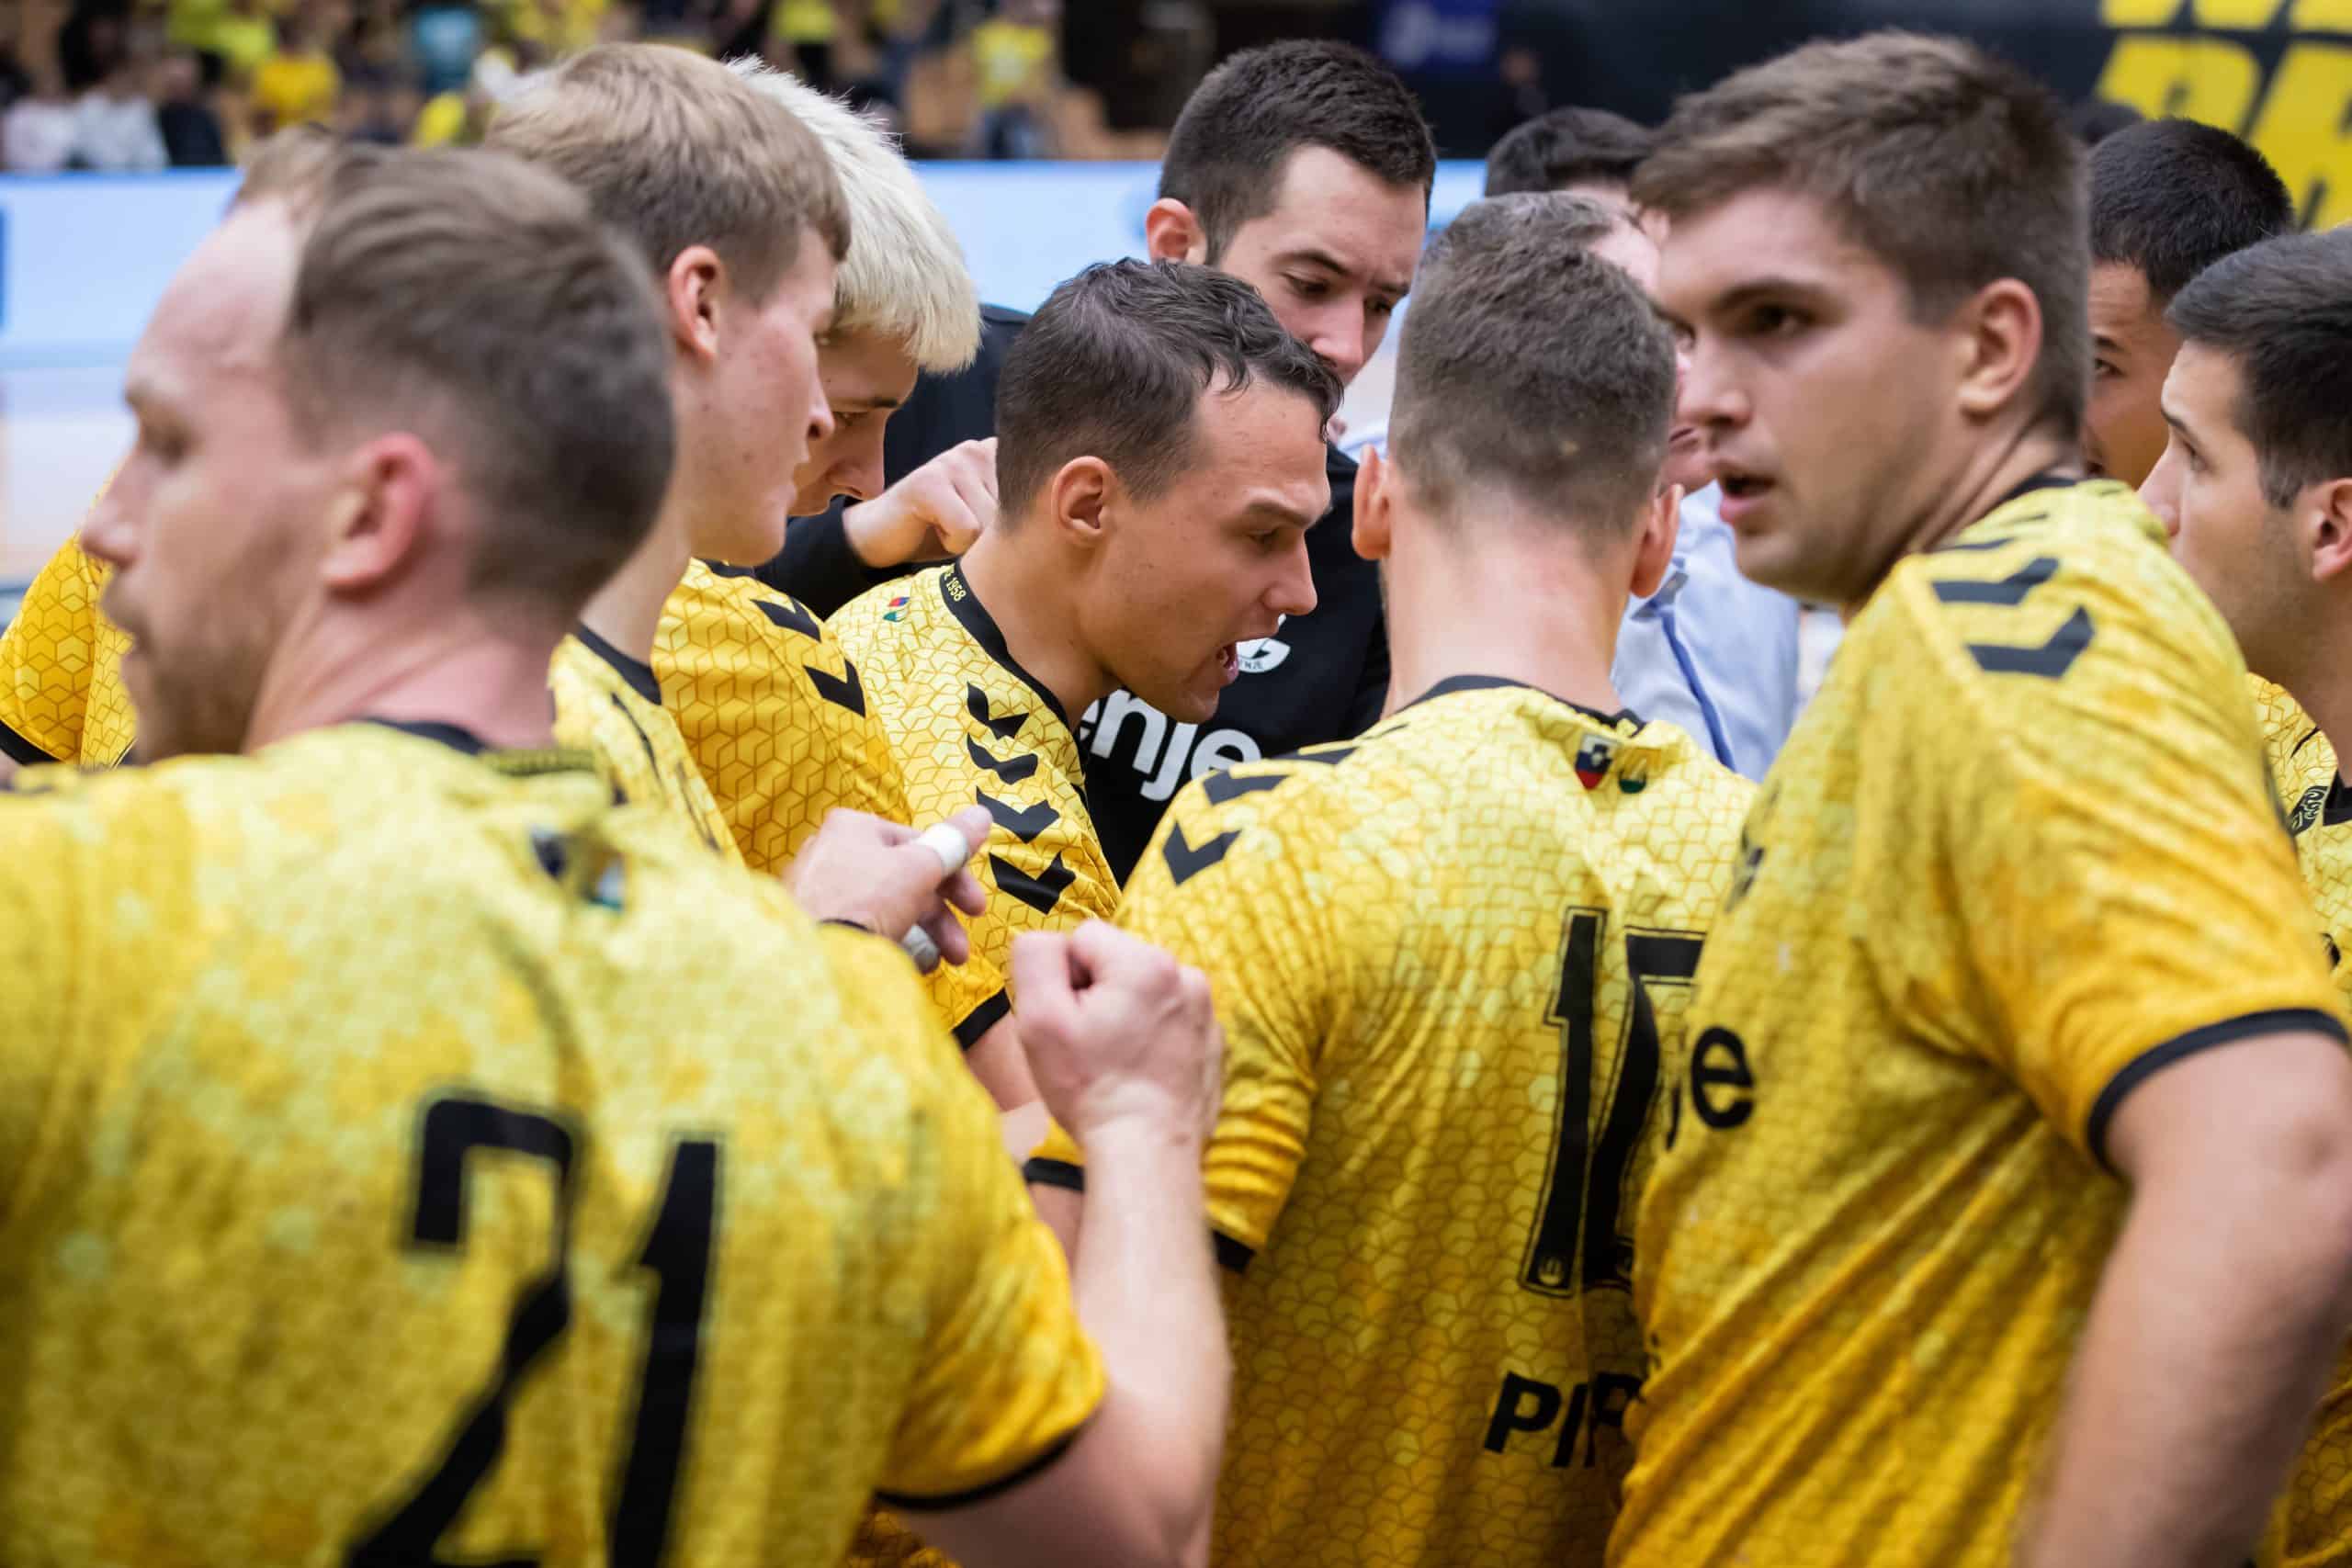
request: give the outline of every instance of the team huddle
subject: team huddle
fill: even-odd
[[[788,76],[649,45],[599,46],[532,82],[470,152],[384,152],[290,132],[263,145],[223,222],[171,282],[125,374],[137,442],[0,645],[0,1562],[30,1564],[1746,1564],[2352,1563],[2352,230],[2303,236],[2269,166],[2226,132],[2165,119],[2081,145],[2043,88],[1966,43],[1883,33],[1800,49],[1687,97],[1655,132],[1575,110],[1505,140],[1479,200],[1425,242],[1435,152],[1409,93],[1369,56],[1319,43],[1250,51],[1209,75],[1174,130],[1141,259],[1088,266],[1027,319],[980,305],[952,232],[883,133]],[[1387,426],[1340,446],[1339,404],[1409,290]],[[1839,611],[1843,639],[1801,716],[1790,683],[1799,604]],[[1690,654],[1702,630],[1763,695],[1733,705]],[[1658,680],[1688,725],[1636,711]]]

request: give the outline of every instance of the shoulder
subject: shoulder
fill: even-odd
[[[1874,665],[1925,655],[1966,699],[1995,707],[2038,706],[2051,693],[2110,683],[2206,686],[2209,698],[2223,687],[2242,701],[2244,669],[2225,624],[2170,557],[2154,517],[2120,484],[2100,481],[2030,493],[1999,509],[1942,547],[1903,561],[1849,630],[1858,656]]]
[[[854,656],[868,660],[886,655],[892,648],[904,648],[929,628],[940,599],[940,584],[947,569],[941,566],[878,586],[849,602],[827,622],[835,639]]]

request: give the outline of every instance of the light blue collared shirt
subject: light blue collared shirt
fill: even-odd
[[[1631,602],[1621,633],[1611,680],[1625,705],[1645,719],[1663,719],[1683,728],[1727,766],[1752,779],[1760,779],[1786,739],[1800,709],[1800,607],[1795,600],[1747,580],[1736,566],[1734,531],[1716,513],[1721,491],[1713,485],[1684,499],[1672,563],[1657,593]]]
[[[1800,709],[1800,607],[1794,600],[1746,580],[1736,569],[1733,531],[1719,517],[1720,489],[1712,486],[1684,498],[1673,560],[1657,592],[1631,601],[1621,631],[1611,679],[1623,705],[1644,719],[1665,720],[1685,729],[1720,761],[1750,779],[1760,779],[1786,739]],[[1385,421],[1345,434],[1340,446],[1351,457],[1370,446],[1385,454],[1387,426]]]

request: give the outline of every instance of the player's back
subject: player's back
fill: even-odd
[[[1645,1360],[1630,1303],[1631,1221],[1682,1053],[1681,1017],[1704,935],[1731,880],[1750,788],[1671,726],[1603,717],[1524,686],[1475,678],[1446,682],[1356,742],[1237,769],[1188,789],[1132,879],[1122,922],[1209,969],[1229,1038],[1225,1112],[1207,1161],[1211,1210],[1225,1260],[1237,1382],[1214,1556],[1219,1563],[1566,1565],[1599,1562],[1629,1455],[1620,1423]]]
[[[921,1393],[938,1373],[945,1317],[987,1251],[1019,1258],[1008,1279],[1056,1278],[1051,1240],[1026,1251],[1017,1186],[956,1213],[1001,1166],[989,1115],[888,944],[813,925],[779,891],[718,862],[668,816],[613,804],[594,773],[548,759],[478,759],[426,735],[362,724],[308,735],[261,754],[58,784],[53,800],[0,801],[0,1560],[12,1563],[819,1562],[834,1560],[875,1487],[953,1494],[1029,1457],[1037,1412],[967,1418]],[[1091,1400],[1082,1354],[1041,1406]]]

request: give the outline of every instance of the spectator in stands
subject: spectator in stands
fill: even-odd
[[[999,160],[1040,158],[1053,155],[1052,110],[1061,82],[1058,60],[1059,0],[1002,0],[996,15],[974,28],[969,45],[977,78],[979,116],[976,129],[976,151],[981,157]]]
[[[102,173],[153,173],[167,168],[169,161],[154,106],[142,90],[142,70],[127,57],[119,61],[105,80],[84,94],[74,108],[73,166]]]
[[[257,118],[256,130],[264,133],[298,125],[327,125],[334,118],[342,86],[341,73],[323,45],[318,14],[312,3],[299,4],[281,19],[279,45],[254,72],[249,94]]]
[[[0,123],[0,142],[4,142],[6,165],[11,172],[32,174],[54,173],[66,168],[73,152],[75,125],[74,106],[63,88],[62,73],[53,64],[34,71],[32,88],[12,105]]]
[[[175,48],[164,56],[155,66],[153,81],[157,124],[172,167],[206,167],[226,165],[230,161],[220,121],[207,99],[196,54],[184,48]]]
[[[1583,196],[1623,209],[1631,206],[1629,188],[1634,171],[1652,148],[1653,132],[1637,123],[1604,109],[1570,107],[1553,110],[1515,129],[1497,142],[1487,158],[1484,194],[1488,197],[1525,192],[1558,192]]]
[[[171,0],[170,34],[172,40],[196,49],[214,61],[213,78],[243,87],[277,46],[276,27],[263,0]]]

